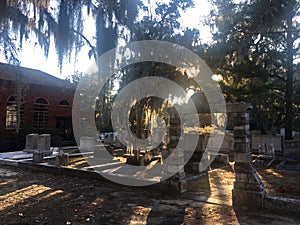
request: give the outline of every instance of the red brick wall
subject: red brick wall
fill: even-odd
[[[34,103],[36,99],[40,97],[44,98],[48,101],[49,105],[49,128],[56,128],[56,117],[72,117],[72,102],[75,90],[75,88],[63,88],[51,86],[36,84],[27,84],[25,87],[25,93],[23,94],[24,106],[24,126],[28,127],[32,126],[33,122],[33,113]],[[8,98],[15,93],[14,82],[0,80],[0,131],[3,135],[3,132],[11,132],[6,130],[6,126],[5,122],[6,118],[6,106]],[[70,107],[60,106],[59,102],[64,99],[70,103]]]

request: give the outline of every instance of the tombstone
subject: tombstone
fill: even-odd
[[[44,162],[44,152],[41,152],[37,150],[36,149],[33,153],[33,162],[38,163],[40,163]]]
[[[37,146],[37,150],[44,153],[44,156],[48,156],[51,155],[50,147],[51,139],[51,135],[49,134],[43,134],[39,135]]]
[[[251,149],[254,150],[258,150],[260,154],[261,153],[271,153],[272,155],[272,151],[277,152],[283,152],[283,147],[282,149],[283,143],[283,136],[265,135],[256,134],[252,134],[251,137]]]
[[[61,154],[56,155],[56,159],[55,164],[57,166],[68,166],[69,162],[69,155],[64,153],[59,153]]]
[[[31,134],[26,135],[26,146],[24,150],[25,152],[29,152],[31,153],[35,151],[36,149],[37,151],[38,142],[39,138],[39,134],[33,133]]]
[[[83,136],[81,137],[80,138],[80,151],[83,152],[81,151],[88,152],[93,152],[95,147],[95,142],[93,137]]]

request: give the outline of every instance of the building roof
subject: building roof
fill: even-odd
[[[45,85],[49,86],[62,87],[66,88],[67,87],[72,88],[73,86],[69,81],[60,79],[51,75],[46,73],[39,70],[22,67],[3,63],[0,63],[0,79],[3,80],[15,81],[17,80],[17,76],[22,76],[21,79],[22,82],[36,84]]]

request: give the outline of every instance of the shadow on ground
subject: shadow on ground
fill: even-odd
[[[295,215],[276,212],[258,211],[254,212],[241,209],[236,212],[230,205],[228,190],[231,185],[229,179],[224,176],[229,173],[231,169],[210,172],[209,176],[203,177],[191,184],[189,193],[182,195],[166,191],[162,192],[157,188],[139,188],[124,186],[101,180],[92,180],[75,177],[23,170],[18,168],[1,166],[0,199],[0,224],[44,224],[70,224],[166,224],[289,224],[300,224],[300,218]]]

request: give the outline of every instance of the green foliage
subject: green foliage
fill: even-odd
[[[289,81],[292,74],[293,68],[291,54],[295,56],[298,54],[296,50],[289,48],[289,42],[295,43],[299,36],[298,22],[295,20],[290,28],[288,24],[289,19],[296,17],[299,9],[299,2],[292,0],[267,1],[261,0],[247,1],[237,4],[233,1],[215,0],[213,2],[216,8],[212,11],[210,24],[213,32],[214,44],[207,47],[207,50],[202,54],[208,64],[213,68],[215,73],[222,74],[223,78],[221,85],[227,101],[236,102],[240,101],[249,102],[255,107],[252,114],[254,128],[260,128],[262,131],[266,129],[275,129],[291,122],[288,118],[288,103],[293,98],[289,93],[293,88]],[[290,40],[288,34],[290,34]]]
[[[193,5],[193,1],[176,0],[167,2],[160,2],[155,5],[139,0],[89,0],[85,1],[65,0],[60,0],[54,8],[50,7],[50,1],[12,0],[0,2],[0,46],[0,53],[4,55],[9,63],[18,64],[18,52],[22,47],[23,39],[27,40],[33,33],[37,38],[37,44],[44,48],[45,55],[48,55],[52,36],[57,52],[59,65],[62,66],[63,60],[71,57],[73,52],[77,53],[84,44],[90,47],[89,56],[96,58],[111,49],[116,47],[117,43],[127,43],[131,41],[146,40],[160,40],[172,42],[182,45],[190,49],[202,57],[215,73],[223,75],[223,80],[220,84],[228,102],[251,102],[255,108],[252,113],[253,127],[264,129],[275,129],[287,124],[291,127],[293,112],[297,120],[299,102],[297,101],[298,91],[293,89],[293,57],[299,57],[300,47],[296,45],[300,35],[299,20],[294,19],[299,17],[299,0],[248,0],[237,3],[233,0],[210,0],[215,5],[207,22],[211,27],[214,42],[209,45],[201,45],[199,39],[201,33],[194,29],[181,30],[178,20],[180,13]],[[135,79],[146,76],[163,76],[176,82],[186,89],[192,87],[196,88],[195,84],[187,77],[185,71],[179,71],[175,68],[167,65],[147,62],[133,65],[125,68],[108,81],[100,95],[96,107],[96,114],[98,129],[110,130],[111,123],[103,124],[99,121],[110,117],[110,109],[115,93]],[[90,40],[83,35],[84,21],[83,15],[95,18],[95,40]],[[142,19],[138,21],[138,15],[145,15]],[[116,87],[115,83],[119,81],[120,87]],[[74,79],[82,74],[75,74]]]

